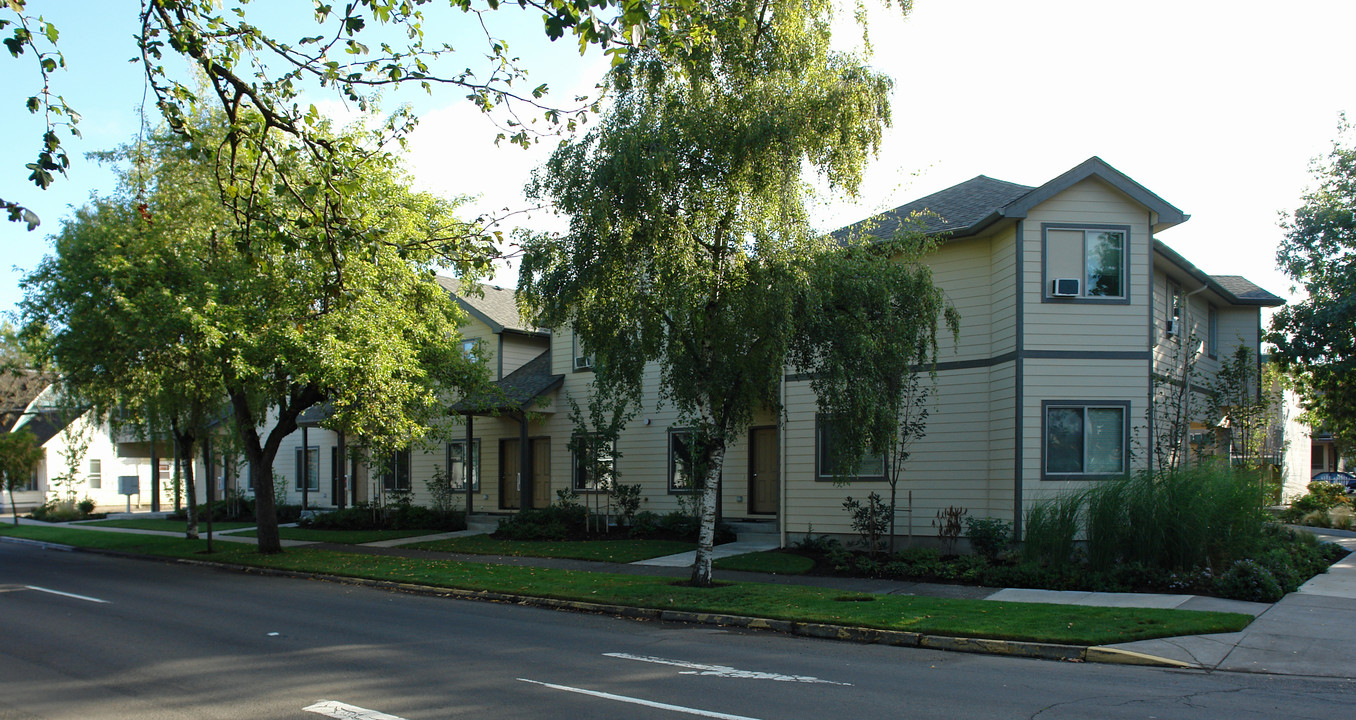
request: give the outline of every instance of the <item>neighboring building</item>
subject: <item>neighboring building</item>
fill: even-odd
[[[138,442],[111,431],[108,425],[97,421],[85,408],[71,406],[63,400],[51,376],[31,372],[32,383],[24,391],[30,399],[18,410],[8,406],[3,413],[7,426],[0,431],[30,430],[44,453],[27,488],[14,492],[14,503],[22,511],[30,510],[51,498],[73,497],[77,500],[90,499],[101,509],[112,510],[127,506],[129,498],[119,493],[119,476],[138,477],[138,493],[129,497],[133,508],[146,509],[151,508],[153,482],[148,442]],[[169,462],[161,462],[162,501],[172,506],[172,492],[169,482]],[[169,453],[167,447],[162,449],[161,458]],[[9,500],[7,495],[4,499],[7,508]]]
[[[1155,387],[1179,377],[1187,355],[1196,357],[1188,394],[1204,407],[1201,394],[1222,359],[1240,344],[1258,350],[1261,309],[1284,302],[1239,276],[1208,276],[1157,239],[1155,235],[1189,219],[1186,214],[1102,161],[1094,157],[1043,185],[1031,187],[980,176],[876,217],[871,234],[884,237],[911,216],[945,241],[929,261],[935,281],[962,315],[958,343],[943,341],[925,437],[916,442],[900,489],[900,533],[933,537],[931,521],[940,509],[959,505],[971,514],[1018,521],[1033,500],[1149,465],[1150,409]],[[550,503],[559,489],[597,493],[587,468],[577,467],[567,447],[573,431],[565,398],[584,399],[592,374],[569,329],[549,332],[521,324],[509,290],[485,288],[484,297],[459,297],[472,319],[463,334],[475,343],[508,398],[491,416],[474,416],[470,434],[475,511],[502,512]],[[723,472],[723,517],[775,523],[784,541],[808,533],[851,533],[843,498],[876,490],[888,492],[877,463],[867,462],[850,487],[834,484],[834,459],[822,440],[828,430],[806,378],[788,374],[782,383],[783,416],[763,411],[746,435],[728,449]],[[349,488],[346,500],[372,498],[376,487],[410,489],[418,499],[435,467],[442,467],[458,486],[464,477],[465,440],[342,469],[337,435],[313,428],[308,431],[309,504],[332,507],[340,488]],[[656,373],[648,373],[645,405],[617,442],[619,482],[643,485],[643,510],[675,510],[692,492],[678,462],[686,436],[671,407],[657,405]],[[292,502],[299,499],[301,432],[277,456]],[[313,425],[323,421],[323,411],[306,418]],[[1214,432],[1198,422],[1190,433]]]

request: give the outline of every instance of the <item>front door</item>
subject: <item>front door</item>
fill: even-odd
[[[779,475],[777,427],[756,427],[750,430],[749,451],[750,455],[749,472],[749,514],[776,514],[778,510],[779,496]]]
[[[518,476],[520,464],[519,439],[502,439],[499,445],[500,469],[499,486],[500,502],[499,506],[503,509],[516,509],[520,507],[520,495],[518,483]]]
[[[521,507],[521,496],[518,476],[520,464],[520,441],[516,439],[502,439],[500,443],[500,509],[517,509]],[[541,508],[551,505],[550,450],[550,438],[533,438],[528,441],[532,460],[532,507]]]

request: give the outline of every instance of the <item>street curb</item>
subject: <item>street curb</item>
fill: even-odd
[[[66,552],[70,552],[76,549],[72,546],[22,538],[18,538],[7,536],[0,536],[0,542],[6,542],[39,547],[45,549]]]
[[[1074,662],[1087,662],[1194,669],[1198,666],[1166,658],[1102,646],[1085,646],[1009,640],[932,635],[910,632],[772,619],[749,616],[636,607],[485,591],[469,590],[301,571],[276,569],[188,558],[169,558],[93,548],[85,548],[0,536],[0,542],[17,542],[56,550],[86,552],[124,558],[154,560],[275,577],[316,580],[390,590],[425,596],[514,604],[521,606],[608,615],[633,619],[666,621],[770,631],[804,637],[870,644]]]
[[[1181,669],[1198,669],[1199,666],[1185,662],[1112,647],[1098,646],[1087,648],[1086,657],[1088,662],[1164,667],[1171,667]]]

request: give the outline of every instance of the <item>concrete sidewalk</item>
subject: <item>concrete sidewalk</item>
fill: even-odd
[[[1056,604],[1241,612],[1255,615],[1255,621],[1239,633],[1178,637],[1118,644],[1107,647],[1196,669],[1349,678],[1356,677],[1356,555],[1350,555],[1273,605],[1188,595],[1124,593],[1066,592],[1010,588],[1006,589],[862,578],[775,575],[720,571],[721,580],[816,586],[855,592]],[[493,531],[493,519],[475,517],[466,531],[376,542],[358,546],[284,541],[285,546],[309,545],[334,550],[396,556],[653,576],[685,577],[693,560],[693,552],[625,564],[562,559],[438,553],[401,547],[408,544]],[[716,557],[770,549],[776,545],[760,538],[717,546]],[[1351,550],[1356,550],[1356,532],[1300,528]],[[176,536],[182,533],[89,526],[83,528],[101,531]],[[218,539],[233,542],[255,542],[254,538],[216,535]]]
[[[1316,576],[1278,602],[1265,608],[1253,623],[1239,633],[1176,637],[1121,644],[1112,647],[1179,661],[1208,670],[1348,678],[1356,677],[1356,555],[1349,555],[1322,574]],[[1356,550],[1356,532],[1302,528],[1324,540],[1337,543],[1350,550]]]

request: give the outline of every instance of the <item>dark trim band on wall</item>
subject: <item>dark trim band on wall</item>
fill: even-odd
[[[1031,350],[1022,352],[1022,357],[1032,359],[1067,359],[1090,360],[1152,360],[1152,353],[1148,351],[1087,351],[1065,350]]]

